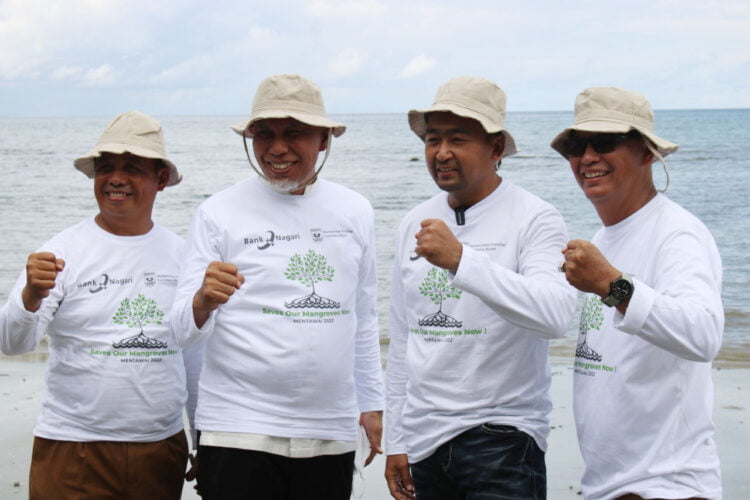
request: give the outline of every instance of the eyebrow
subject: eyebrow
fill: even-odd
[[[426,134],[434,134],[443,133],[451,135],[460,134],[471,134],[470,130],[462,127],[456,127],[442,130],[434,127],[426,128]]]

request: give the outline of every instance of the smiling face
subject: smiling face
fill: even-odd
[[[100,211],[96,219],[97,223],[105,230],[118,235],[135,235],[148,233],[152,226],[151,214],[157,192],[163,190],[168,180],[169,174],[168,169],[158,160],[136,156],[128,153],[121,154],[104,153],[94,160],[94,185],[95,195]]]
[[[588,199],[592,202],[605,225],[612,225],[628,217],[641,208],[656,195],[651,170],[654,155],[646,148],[643,137],[636,136],[619,143],[610,153],[597,153],[591,144],[587,144],[581,156],[569,156],[569,164],[579,185]],[[598,134],[577,132],[578,136],[584,139]]]
[[[439,188],[449,193],[448,201],[452,207],[473,205],[488,196],[500,184],[501,179],[496,172],[496,166],[501,157],[504,146],[504,138],[502,134],[488,135],[480,123],[472,119],[458,116],[452,113],[440,111],[427,114],[427,126],[425,138],[425,157],[429,172]]]
[[[312,180],[319,152],[325,150],[327,145],[328,133],[327,129],[308,125],[292,118],[280,118],[259,120],[251,125],[253,149],[255,157],[263,173],[275,187],[296,194],[302,194],[306,185]]]

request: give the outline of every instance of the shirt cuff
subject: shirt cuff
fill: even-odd
[[[37,311],[31,312],[25,309],[22,298],[22,293],[15,293],[10,297],[8,310],[9,318],[12,322],[24,324],[32,324],[36,322],[43,307],[44,300]]]
[[[616,310],[614,318],[614,326],[621,331],[634,335],[638,334],[642,329],[653,307],[656,296],[655,290],[637,279],[633,278],[634,288],[634,292],[631,297],[624,315]]]

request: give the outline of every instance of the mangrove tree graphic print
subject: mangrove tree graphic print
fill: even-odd
[[[576,357],[578,357],[597,362],[602,361],[602,356],[598,353],[589,347],[586,340],[589,330],[593,329],[600,330],[604,318],[603,311],[603,303],[596,296],[588,296],[583,307],[579,327],[579,334],[582,342],[576,346]]]
[[[439,269],[433,266],[428,272],[426,277],[419,288],[419,292],[424,296],[430,298],[432,302],[438,306],[438,311],[419,320],[418,324],[423,327],[428,326],[436,327],[459,328],[462,326],[462,322],[451,317],[442,312],[442,308],[443,302],[447,299],[459,299],[462,293],[462,291],[452,286],[448,285],[448,271],[444,269]]]
[[[284,304],[288,308],[304,308],[335,309],[340,307],[340,303],[320,296],[316,293],[315,284],[324,281],[333,282],[334,268],[328,264],[327,259],[322,255],[317,253],[311,249],[303,257],[299,254],[295,254],[291,257],[290,262],[284,274],[287,279],[299,281],[306,286],[310,287],[312,291],[309,295],[299,298]]]
[[[149,324],[161,324],[164,317],[164,311],[157,308],[157,303],[152,299],[146,297],[139,293],[137,297],[131,301],[127,298],[123,300],[113,318],[114,323],[122,325],[126,325],[131,328],[139,328],[139,334],[121,340],[112,344],[114,348],[133,348],[162,349],[167,347],[166,343],[153,338],[148,337],[143,334],[143,327]]]

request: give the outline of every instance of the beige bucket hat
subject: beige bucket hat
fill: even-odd
[[[553,149],[562,154],[564,142],[572,130],[589,132],[612,133],[626,133],[632,130],[636,130],[653,144],[662,158],[676,151],[679,146],[654,134],[654,114],[648,100],[640,93],[615,87],[591,87],[578,94],[575,101],[575,112],[574,125],[566,128],[555,137],[550,144]]]
[[[426,133],[426,125],[425,114],[437,111],[447,111],[459,116],[473,119],[479,122],[488,134],[500,132],[505,136],[505,145],[502,157],[507,157],[518,152],[515,141],[511,135],[504,127],[506,108],[506,95],[502,89],[494,83],[484,78],[469,76],[460,76],[452,79],[440,86],[431,107],[427,109],[409,111],[408,116],[409,125],[413,132],[424,141]]]
[[[100,157],[102,153],[122,154],[127,153],[145,158],[159,159],[168,167],[169,175],[167,186],[178,184],[182,178],[175,165],[167,159],[161,125],[153,118],[138,111],[128,111],[117,116],[109,123],[93,150],[74,161],[74,166],[90,178],[94,177],[94,159]]]
[[[331,120],[326,116],[324,104],[320,89],[315,83],[299,75],[293,74],[283,74],[271,76],[265,79],[259,84],[254,97],[250,119],[231,128],[240,135],[252,138],[252,134],[248,129],[251,124],[261,119],[278,118],[292,118],[308,125],[330,129],[335,137],[342,135],[346,130],[345,126]]]

